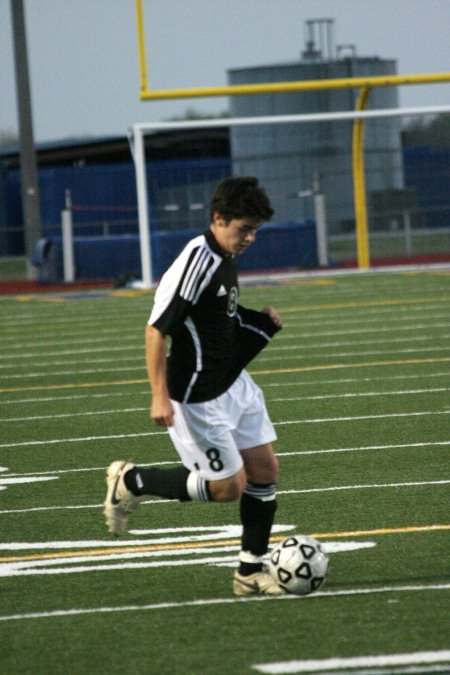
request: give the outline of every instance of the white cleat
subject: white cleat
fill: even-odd
[[[273,579],[269,572],[264,567],[263,570],[244,577],[237,570],[234,574],[233,581],[233,591],[235,595],[242,596],[258,594],[277,595],[281,595],[286,593]]]
[[[143,498],[134,495],[126,486],[124,480],[124,476],[129,470],[134,468],[134,464],[124,460],[112,462],[106,472],[107,493],[104,505],[104,512],[107,528],[113,534],[118,536],[124,533],[128,522],[129,516],[136,510]]]

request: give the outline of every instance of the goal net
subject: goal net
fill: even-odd
[[[352,141],[354,120],[359,118],[364,123],[364,199],[367,211],[366,231],[371,266],[450,263],[450,106],[437,107],[344,112],[135,124],[130,131],[137,185],[140,245],[143,287],[151,287],[188,239],[206,228],[210,223],[209,202],[217,182],[230,175],[256,175],[267,192],[275,210],[273,221],[262,228],[255,243],[238,262],[241,272],[281,273],[357,267],[357,238],[361,236],[361,228],[355,217],[354,168]],[[163,154],[169,140],[176,149],[175,156]]]

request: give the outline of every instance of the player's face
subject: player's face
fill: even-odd
[[[232,219],[228,221],[222,218],[219,214],[215,214],[213,222],[213,231],[217,241],[221,248],[228,253],[235,254],[240,254],[251,244],[255,241],[257,231],[263,225],[262,221],[251,218]]]

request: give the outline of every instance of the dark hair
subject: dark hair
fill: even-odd
[[[247,217],[256,219],[262,221],[269,221],[274,212],[269,199],[263,188],[259,186],[257,177],[234,177],[223,180],[217,187],[211,201],[211,219],[216,211],[227,221],[234,219],[238,219]]]

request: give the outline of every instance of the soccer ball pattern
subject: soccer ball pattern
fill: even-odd
[[[271,554],[269,565],[269,570],[273,578],[286,592],[297,595],[306,595],[318,589],[324,582],[327,571],[329,559],[319,543],[311,537],[296,535],[287,538],[278,544]]]

